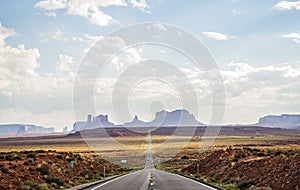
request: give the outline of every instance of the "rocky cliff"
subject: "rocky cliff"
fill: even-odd
[[[7,124],[5,125],[0,125],[0,135],[13,135],[30,134],[35,134],[50,133],[54,132],[54,128],[47,128],[40,126],[32,125],[14,124]]]
[[[289,128],[299,128],[300,126],[300,115],[283,114],[278,116],[272,115],[265,116],[259,119],[259,121],[256,125],[260,126],[269,127]]]

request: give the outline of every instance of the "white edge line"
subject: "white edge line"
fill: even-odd
[[[169,174],[170,174],[181,177],[182,178],[186,179],[195,183],[200,184],[203,186],[204,186],[210,189],[217,190],[217,189],[202,183],[191,179],[180,175],[168,172],[162,170],[158,170]]]
[[[141,170],[128,174],[124,175],[116,178],[103,183],[91,189],[92,190],[96,190],[96,189],[101,187],[116,180],[123,178],[123,177],[131,175],[141,171]]]

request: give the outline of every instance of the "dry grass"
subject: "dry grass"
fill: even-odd
[[[0,141],[0,151],[4,152],[30,150],[55,150],[59,152],[78,152],[78,153],[95,151],[104,158],[114,161],[119,162],[119,160],[131,158],[134,163],[143,164],[145,156],[147,144],[147,136],[142,136],[140,137],[127,137],[105,138],[90,138],[85,141],[80,138],[66,138],[44,139],[12,140]],[[162,160],[167,160],[177,155],[198,155],[202,140],[212,140],[213,143],[209,150],[223,149],[232,146],[244,146],[253,147],[261,149],[291,150],[300,150],[300,145],[290,143],[286,144],[280,143],[282,142],[291,141],[295,139],[299,139],[299,137],[287,136],[257,136],[253,137],[245,136],[218,136],[215,140],[211,137],[207,137],[203,138],[199,137],[192,137],[156,136],[152,136],[152,149],[154,156]],[[277,144],[271,144],[277,141]]]

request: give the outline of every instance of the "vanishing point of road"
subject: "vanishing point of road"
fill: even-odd
[[[146,158],[145,169],[137,171],[108,181],[85,189],[86,190],[214,190],[215,188],[209,186],[193,180],[184,177],[176,174],[169,173],[164,171],[158,170],[154,166],[151,148],[151,134],[149,130],[148,135],[148,142]]]

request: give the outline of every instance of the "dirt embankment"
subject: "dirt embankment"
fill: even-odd
[[[252,186],[259,187],[269,187],[275,190],[295,190],[300,189],[300,157],[299,153],[293,151],[284,153],[280,151],[269,152],[264,150],[245,148],[247,149],[239,148],[241,149],[231,149],[215,151],[209,154],[202,160],[187,167],[182,170],[184,172],[196,174],[197,172],[197,164],[199,164],[199,174],[204,177],[223,184],[237,184],[242,189],[246,189]]]
[[[86,153],[76,154],[64,152],[46,151],[40,151],[26,151],[20,152],[0,153],[0,189],[59,189],[65,187],[70,187],[79,184],[86,183],[90,181],[103,178],[104,172],[104,165],[106,176],[123,173],[125,169],[109,163],[92,153]],[[72,168],[71,166],[71,161],[75,162]]]

